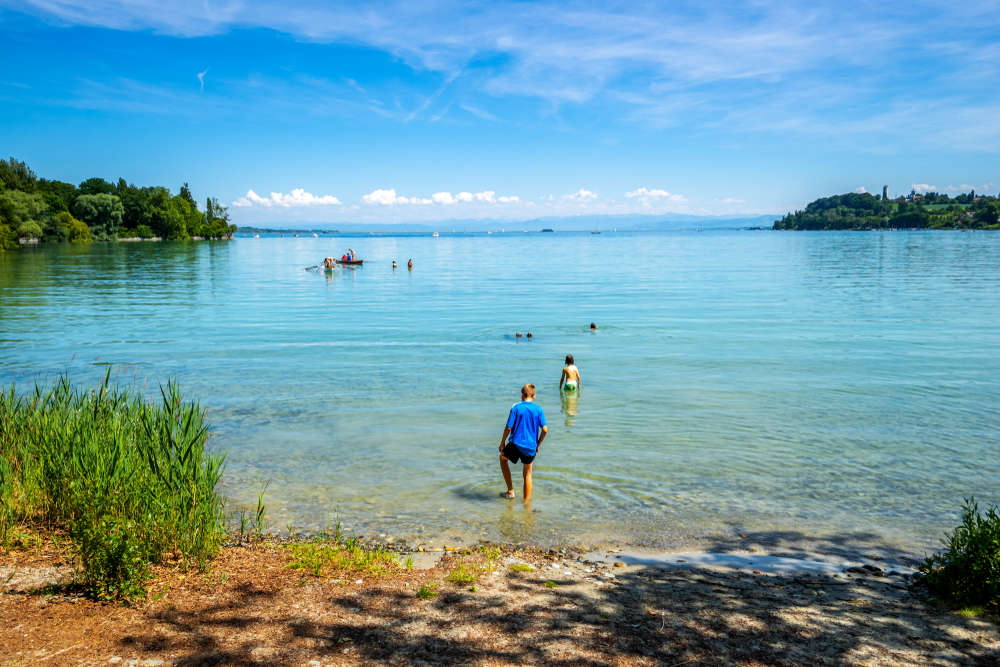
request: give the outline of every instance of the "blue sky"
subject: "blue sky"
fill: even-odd
[[[353,4],[234,1],[0,0],[0,33],[7,66],[0,75],[0,143],[4,154],[25,160],[42,176],[74,183],[95,176],[177,188],[188,181],[199,200],[212,195],[229,204],[238,223],[331,222],[384,223],[484,217],[520,219],[551,215],[634,213],[785,213],[821,196],[856,190],[902,192],[917,189],[1000,191],[1000,2],[934,3],[614,2],[370,2]]]

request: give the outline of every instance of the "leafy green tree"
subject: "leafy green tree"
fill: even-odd
[[[156,187],[151,194],[149,201],[150,213],[150,222],[149,227],[160,237],[170,240],[183,240],[189,238],[189,233],[187,229],[187,220],[189,216],[190,210],[186,201],[179,197],[172,197],[168,189],[161,187]]]
[[[144,239],[153,238],[154,234],[151,228],[145,225],[139,225],[136,230],[136,235],[140,238]]]
[[[4,184],[6,190],[17,190],[29,193],[34,193],[37,185],[37,177],[33,171],[22,161],[17,161],[12,157],[6,161],[0,160],[0,183]]]
[[[43,178],[38,180],[37,186],[37,190],[43,197],[50,212],[70,211],[76,198],[80,193],[77,187],[71,184],[58,181],[51,181]]]
[[[189,205],[192,209],[197,209],[197,204],[192,195],[187,182],[185,182],[180,189],[179,196],[185,200]]]
[[[79,186],[79,191],[81,195],[96,195],[101,194],[116,195],[115,187],[111,183],[101,178],[95,177],[83,181]]]
[[[113,240],[117,236],[118,230],[121,225],[124,211],[121,201],[117,196],[106,194],[89,195],[85,194],[79,196],[75,201],[73,211],[76,217],[86,223],[95,239],[101,241]]]
[[[56,216],[60,224],[67,232],[67,240],[71,242],[91,242],[92,238],[90,230],[85,223],[75,218],[68,212],[61,212]]]
[[[132,184],[127,184],[124,179],[119,179],[115,189],[124,209],[122,225],[130,229],[135,229],[143,225],[149,226],[151,222],[151,213],[149,203],[150,198],[155,188],[140,188]]]
[[[21,224],[19,228],[14,231],[19,238],[27,238],[29,239],[36,238],[40,239],[43,235],[42,227],[37,220],[24,220]]]
[[[42,234],[42,222],[45,212],[45,203],[41,196],[20,190],[13,190],[7,189],[0,197],[0,217],[3,223],[14,236],[15,238],[40,238]]]
[[[68,238],[68,230],[62,225],[57,217],[46,216],[42,228],[42,235],[40,239],[43,243],[65,242]]]
[[[206,202],[206,209],[205,220],[210,229],[207,235],[212,238],[222,238],[236,232],[236,225],[231,224],[227,207],[221,205],[216,198],[208,198]]]
[[[986,204],[979,209],[976,214],[976,219],[983,224],[988,225],[994,225],[1000,223],[1000,203],[994,201]]]

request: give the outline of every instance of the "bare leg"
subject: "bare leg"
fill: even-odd
[[[504,479],[507,486],[507,490],[506,494],[502,494],[502,497],[512,499],[515,497],[514,495],[512,479],[509,463],[507,458],[501,455],[499,458]]]
[[[532,490],[532,468],[533,464],[524,464],[523,468],[524,490],[524,494],[523,498],[525,503],[529,502]],[[508,480],[508,486],[512,489],[511,483]]]

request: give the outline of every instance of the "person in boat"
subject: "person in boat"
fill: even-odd
[[[327,268],[333,268],[335,265],[335,260],[331,257],[326,257],[324,261],[324,267]]]
[[[340,260],[344,262],[348,261],[348,256],[346,253],[342,256],[342,260]]]
[[[521,401],[512,406],[499,446],[501,470],[508,490],[500,496],[506,499],[511,499],[515,497],[509,462],[518,463],[520,460],[523,464],[523,499],[526,504],[530,499],[532,488],[532,465],[539,449],[547,434],[547,427],[543,410],[533,403],[536,388],[531,384],[525,384],[521,390]]]
[[[355,259],[355,254],[353,250],[349,248],[348,253],[348,257],[349,261],[354,261]]]
[[[581,381],[579,371],[574,362],[574,358],[572,354],[568,354],[565,358],[566,365],[562,371],[560,382],[561,389],[566,392],[575,392],[581,387]]]

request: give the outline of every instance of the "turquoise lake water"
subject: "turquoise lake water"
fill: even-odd
[[[1000,503],[1000,235],[988,233],[822,233],[709,231],[527,234],[239,238],[231,242],[141,243],[36,246],[0,255],[0,369],[21,384],[68,370],[78,382],[95,382],[107,368],[153,392],[159,381],[177,377],[186,395],[200,400],[214,426],[212,446],[229,449],[225,489],[235,507],[252,502],[254,479],[269,480],[267,499],[274,529],[316,530],[337,510],[349,530],[431,545],[481,537],[542,543],[614,541],[665,547],[700,541],[708,546],[745,534],[752,540],[912,555],[932,547],[956,521],[964,496]],[[509,408],[526,382],[534,383],[551,431],[536,462],[533,505],[502,501],[496,449]],[[578,399],[561,397],[557,383],[565,354],[574,354],[584,382]],[[361,269],[304,270],[350,247],[366,262]]]

